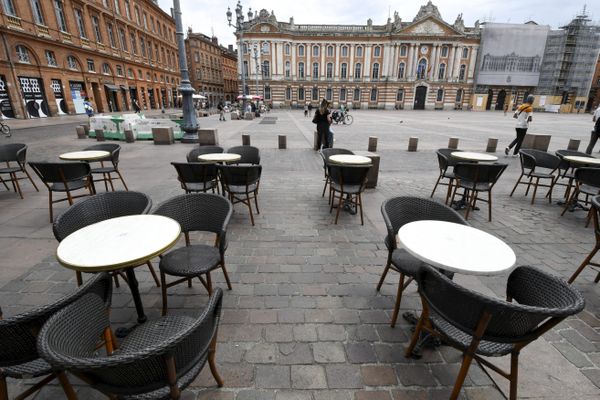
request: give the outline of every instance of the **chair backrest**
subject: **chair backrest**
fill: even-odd
[[[560,157],[544,151],[532,149],[524,149],[519,151],[520,155],[522,169],[529,169],[542,168],[551,170],[551,172],[555,171],[560,165],[561,161]]]
[[[459,152],[463,150],[461,150],[446,148],[440,148],[435,152],[438,158],[438,162],[440,169],[446,170],[449,166],[453,166],[457,164],[458,160],[450,155],[454,152]]]
[[[576,168],[574,175],[576,181],[582,184],[600,188],[600,168],[586,167]]]
[[[256,147],[247,145],[249,146],[236,146],[229,148],[227,152],[241,155],[241,159],[237,163],[244,164],[260,164],[260,150]]]
[[[112,292],[112,282],[110,276],[106,273],[101,273],[92,276],[81,286],[54,303],[37,308],[27,312],[0,320],[0,367],[6,367],[32,361],[39,357],[36,345],[36,339],[44,323],[54,314],[88,293],[95,293],[107,308],[110,304]]]
[[[507,167],[508,164],[497,163],[493,164],[467,163],[460,162],[454,168],[455,175],[460,181],[470,182],[474,185],[477,183],[488,183],[492,186],[494,185]]]
[[[196,162],[183,163],[175,162],[171,162],[178,174],[178,179],[181,183],[183,188],[187,190],[186,184],[195,183],[200,183],[204,184],[204,191],[211,188],[210,182],[214,181],[217,177],[217,169],[215,164],[208,164]]]
[[[233,207],[230,201],[224,197],[219,195],[206,193],[196,193],[192,194],[184,194],[173,197],[160,204],[153,212],[153,214],[169,217],[177,221],[181,226],[182,232],[201,231],[212,232],[218,234],[225,232],[233,210]]]
[[[259,182],[262,171],[262,165],[256,165],[244,166],[236,165],[219,165],[218,168],[223,183],[227,186],[249,186]]]
[[[523,266],[516,268],[509,277],[507,285],[507,295],[516,302],[508,302],[472,291],[457,284],[431,266],[423,265],[417,274],[418,290],[430,309],[446,321],[468,334],[473,335],[484,313],[488,313],[491,317],[482,339],[502,343],[512,343],[533,340],[544,332],[538,329],[543,322],[551,318],[563,319],[582,310],[585,302],[581,294],[560,279],[547,274],[533,267]]]
[[[112,143],[101,143],[103,144],[98,144],[86,147],[84,150],[89,150],[106,151],[110,153],[110,156],[102,159],[94,160],[97,161],[112,161],[113,165],[117,166],[119,161],[119,157],[121,149],[120,145]]]
[[[21,165],[25,163],[26,159],[26,155],[27,145],[20,143],[9,143],[0,145],[0,162],[9,162],[13,161],[17,162]]]
[[[109,219],[129,215],[145,214],[149,212],[152,204],[150,197],[143,193],[132,191],[116,191],[114,192],[106,192],[94,195],[74,204],[56,218],[53,224],[53,232],[55,237],[59,242],[75,231],[92,224]]]
[[[600,195],[598,196],[593,196],[591,199],[592,209],[593,215],[592,213],[595,234],[597,243],[600,243]]]
[[[355,185],[360,186],[360,192],[362,192],[365,188],[368,173],[372,165],[343,165],[331,163],[328,163],[328,173],[332,182],[340,185],[343,191],[344,186]]]
[[[592,156],[586,153],[574,150],[568,150],[564,149],[562,150],[558,150],[554,153],[561,159],[566,156],[577,156],[586,157],[590,157]]]
[[[218,153],[223,153],[224,149],[222,147],[218,146],[207,145],[205,146],[200,146],[193,149],[187,154],[187,161],[190,162],[198,162],[198,156],[203,154]]]
[[[85,162],[29,162],[29,164],[39,177],[46,185],[54,183],[65,183],[65,182],[81,180],[90,176],[90,165]]]
[[[386,243],[392,249],[396,249],[396,242],[395,238],[400,228],[408,223],[423,220],[436,220],[456,223],[464,225],[470,225],[464,218],[464,217],[451,208],[434,200],[424,198],[409,196],[400,196],[390,198],[384,201],[381,206],[381,212],[387,228],[387,233]]]
[[[89,295],[80,299],[51,318],[43,328],[38,341],[40,352],[49,363],[57,368],[74,371],[88,378],[92,383],[102,387],[103,391],[116,395],[133,395],[147,393],[169,386],[169,372],[175,373],[179,380],[197,365],[205,361],[220,320],[222,301],[222,290],[216,287],[210,297],[207,305],[198,317],[172,316],[163,317],[164,323],[168,328],[160,336],[144,338],[144,343],[129,352],[125,349],[121,349],[108,356],[98,356],[95,350],[95,340],[108,324],[108,313],[96,295]],[[170,371],[166,359],[173,355],[176,371]]]

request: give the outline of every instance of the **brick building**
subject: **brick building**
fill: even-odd
[[[31,118],[80,113],[84,113],[83,100],[88,95],[98,112],[133,110],[132,100],[136,99],[142,108],[159,108],[173,105],[180,78],[174,19],[160,8],[155,0],[3,0],[0,18],[0,32],[3,50],[0,55],[0,111],[4,117]]]
[[[238,73],[237,66],[238,60],[237,53],[231,44],[226,48],[222,48],[223,64],[224,96],[225,94],[224,100],[229,101],[234,101],[238,94]]]
[[[600,55],[597,61],[595,70],[588,98],[587,111],[592,111],[596,109],[596,108],[600,106]]]

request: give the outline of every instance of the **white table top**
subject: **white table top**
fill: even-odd
[[[89,161],[101,159],[111,156],[108,151],[95,150],[86,150],[84,151],[78,151],[65,153],[60,155],[59,158],[63,160],[68,160]]]
[[[412,255],[428,264],[453,272],[470,275],[483,275],[488,276],[500,274],[509,271],[514,267],[516,260],[515,252],[504,242],[498,238],[483,231],[469,226],[442,221],[423,220],[406,224],[400,228],[397,237],[399,247],[403,248]]]
[[[341,154],[333,155],[328,158],[328,161],[334,163],[339,164],[358,165],[371,164],[372,160],[368,157],[357,155]]]
[[[73,233],[60,242],[56,252],[58,260],[62,265],[68,268],[85,272],[109,271],[126,267],[138,266],[150,259],[155,257],[172,247],[177,241],[180,235],[181,228],[178,222],[170,218],[156,215],[131,215],[102,221],[83,228]]]
[[[198,156],[199,161],[212,162],[233,162],[241,160],[241,155],[233,153],[209,153],[203,154]]]
[[[473,152],[467,152],[457,151],[451,153],[451,156],[458,159],[470,161],[485,162],[490,162],[497,161],[499,157],[492,155],[483,153]]]
[[[578,156],[564,156],[563,158],[568,161],[574,163],[578,164],[593,165],[600,165],[600,159],[590,157]]]

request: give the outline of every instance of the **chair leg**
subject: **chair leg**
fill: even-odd
[[[428,313],[424,310],[421,314],[414,331],[410,342],[408,346],[405,351],[405,357],[408,358],[412,357],[412,353],[421,335],[422,330],[426,320],[428,319]]]
[[[54,222],[53,221],[53,208],[52,195],[52,191],[49,190],[49,209],[50,223]]]
[[[212,295],[212,281],[210,273],[210,271],[206,273],[206,277],[207,289],[209,296]]]
[[[570,196],[565,203],[561,216],[563,216],[567,210],[570,206],[572,202],[576,201],[578,196],[579,192],[578,188],[575,188]]]
[[[165,273],[161,271],[160,273],[161,277],[161,284],[162,304],[162,316],[165,316],[167,313],[167,307],[168,303],[167,296],[167,288],[166,277]]]
[[[258,205],[257,196],[257,192],[254,192],[254,200],[256,208],[256,213],[259,214],[260,214],[259,208]]]
[[[433,197],[436,190],[438,186],[441,179],[442,179],[442,175],[441,173],[438,177],[438,178],[435,184],[431,194],[430,197]]]
[[[115,191],[111,175],[110,171],[109,173],[105,174],[107,175],[107,178],[111,188],[111,191]]]
[[[509,400],[517,400],[518,378],[518,362],[519,352],[512,352],[511,355],[511,365],[509,381],[510,381]]]
[[[121,181],[126,191],[128,191],[128,188],[122,176],[122,175],[118,169],[115,169],[116,172],[119,177],[119,178]]]
[[[81,286],[83,284],[82,273],[80,271],[76,271],[76,276],[77,286]]]
[[[362,198],[361,193],[358,193],[357,197],[357,201],[359,209],[360,209],[361,225],[364,225],[363,211]]]
[[[324,197],[325,192],[327,188],[328,183],[328,179],[329,179],[326,175],[325,180],[325,182],[322,194],[322,197]]]
[[[222,261],[221,266],[226,282],[229,290],[232,290],[232,287],[224,261],[223,263]]]
[[[4,376],[0,377],[0,400],[9,400],[6,379]]]
[[[39,190],[37,186],[33,180],[31,176],[27,170],[26,167],[23,167],[23,172],[25,173],[29,180],[32,184],[36,190],[37,191],[39,192]]]
[[[521,178],[523,177],[523,173],[521,173],[518,179],[509,196],[510,196],[511,198],[514,193],[516,189],[521,182]]]
[[[567,283],[572,284],[574,281],[583,270],[590,262],[592,259],[600,249],[600,244],[596,244],[594,248],[590,253],[584,260],[580,265],[576,271],[574,273],[569,279]]]
[[[527,184],[527,188],[525,194],[525,196],[527,196],[529,192],[530,188],[532,184],[533,177],[531,177],[530,176],[529,181]]]
[[[381,287],[390,268],[391,258],[391,253],[392,255],[391,251],[388,256],[388,260],[380,279],[376,290],[379,291],[380,291]]]
[[[452,392],[449,400],[456,400],[458,397],[471,364],[473,358],[470,354],[465,354],[463,360],[463,361]]]
[[[404,288],[404,281],[405,277],[404,273],[400,273],[399,281],[394,309],[392,319],[390,325],[393,329],[394,328],[396,323],[400,308],[401,301],[402,295]]]
[[[454,179],[450,179],[448,184],[448,188],[445,200],[445,204],[447,205],[452,193]]]
[[[113,274],[113,279],[115,283],[115,287],[119,288],[120,286],[119,280],[118,278],[118,274],[114,273],[116,274]]]
[[[148,262],[146,263],[152,276],[157,287],[160,287],[160,281],[151,262],[150,261],[146,261]]]
[[[465,220],[468,220],[468,218],[471,208],[472,208],[475,201],[475,192],[473,189],[472,193],[468,193],[467,196],[467,206],[465,216]]]
[[[11,173],[10,175],[12,180],[13,180],[16,190],[22,199],[24,198],[19,184],[18,179],[15,173]]]
[[[105,187],[105,191],[108,192],[108,183],[107,174],[105,173],[102,174],[103,179],[102,179],[104,183]]]
[[[488,219],[490,223],[492,220],[492,193],[490,189],[488,192]]]
[[[594,278],[594,283],[598,283],[600,280],[600,272],[598,272],[598,273],[595,279]]]
[[[335,222],[334,222],[337,226],[340,211],[342,207],[343,197],[344,192],[340,192],[340,196],[338,206],[336,212]]]
[[[253,214],[251,204],[251,200],[248,193],[246,193],[246,197],[247,205],[248,207],[251,220],[252,226],[255,226]]]
[[[217,371],[215,359],[216,351],[217,335],[216,331],[214,336],[209,347],[208,360],[209,365],[211,373],[217,383],[218,387],[222,387],[225,383]]]
[[[75,392],[64,371],[62,371],[57,373],[58,379],[66,395],[68,400],[77,400],[77,396]]]
[[[188,288],[192,288],[192,279],[190,278],[189,277],[187,281],[188,287]]]
[[[0,175],[0,181],[4,186],[7,190],[8,191],[10,191],[10,189],[3,178]]]
[[[539,183],[539,177],[537,177],[534,186],[534,191],[533,191],[531,204],[534,204],[535,199]]]

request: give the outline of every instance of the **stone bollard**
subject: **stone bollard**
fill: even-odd
[[[95,132],[96,136],[96,140],[100,142],[106,141],[105,140],[105,138],[103,129],[96,129]]]
[[[199,145],[219,145],[218,136],[218,128],[198,128],[197,132],[199,139]]]
[[[496,138],[488,138],[487,146],[486,148],[486,152],[495,153],[497,150],[498,139]]]
[[[456,150],[458,147],[459,138],[454,137],[450,137],[448,143],[448,148]]]
[[[570,139],[569,142],[567,149],[568,150],[578,151],[579,149],[580,144],[581,140],[577,139]]]
[[[174,143],[174,136],[172,127],[164,128],[158,128],[154,127],[156,128],[152,128],[152,132],[153,140],[155,145],[169,145]]]
[[[251,144],[251,139],[249,134],[242,134],[242,145],[245,146],[250,146]]]
[[[374,136],[370,136],[369,138],[368,145],[368,152],[376,152],[377,150],[378,138]]]
[[[76,128],[77,138],[80,139],[85,139],[86,137],[86,135],[85,130],[83,126],[79,126],[77,127]]]
[[[410,137],[409,140],[408,147],[408,151],[411,152],[415,152],[417,151],[418,143],[418,137]]]
[[[318,131],[315,130],[313,133],[313,150],[318,151],[320,150],[318,144]]]
[[[84,125],[80,125],[84,128],[85,134],[85,135],[89,137],[89,133],[90,129],[89,124],[82,124]]]
[[[287,136],[285,135],[278,135],[278,148],[281,149],[286,149],[287,147]]]
[[[131,143],[135,142],[135,138],[134,133],[132,130],[126,130],[124,131],[126,143]]]

